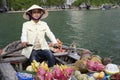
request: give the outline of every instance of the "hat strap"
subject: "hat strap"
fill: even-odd
[[[31,14],[29,13],[27,13],[25,14],[29,16],[29,20],[40,20],[41,18],[44,14],[44,13],[43,11],[38,19],[33,18]]]
[[[44,12],[42,12],[40,16],[37,20],[40,20],[41,18],[44,14]]]

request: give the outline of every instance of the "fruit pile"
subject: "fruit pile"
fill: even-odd
[[[72,67],[65,65],[60,64],[62,65],[55,65],[51,68],[49,68],[47,64],[44,62],[43,62],[40,64],[34,60],[33,61],[31,64],[32,65],[29,65],[26,69],[26,71],[31,71],[36,72],[35,79],[36,80],[67,80],[71,77],[72,73],[74,70]]]
[[[68,67],[67,65],[55,65],[53,68],[52,73],[53,71],[53,78],[56,80],[68,80],[71,76],[72,72],[74,71],[72,67]]]
[[[56,47],[52,42],[50,44],[49,42],[49,47],[52,52],[57,53],[65,52],[67,50],[63,49],[62,48],[62,42],[58,39],[56,39],[58,44],[57,45]]]
[[[93,53],[87,50],[82,50],[84,51],[79,54],[81,57],[80,59],[75,62],[73,66],[75,71],[76,71],[74,75],[76,79],[77,80],[111,80],[109,79],[114,80],[120,80],[120,69],[118,65],[112,63],[112,60],[108,57],[102,58],[98,55],[94,55],[90,53]]]

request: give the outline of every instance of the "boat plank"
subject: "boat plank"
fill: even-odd
[[[53,53],[53,54],[55,57],[68,55],[68,52],[63,52],[59,53]]]
[[[60,63],[63,64],[68,64],[66,62],[57,57],[54,58]]]
[[[72,53],[68,55],[70,57],[76,60],[79,60],[80,58],[81,57],[77,54]]]

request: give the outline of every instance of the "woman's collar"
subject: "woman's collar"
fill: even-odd
[[[41,22],[39,19],[38,22],[36,22],[33,20],[30,21],[34,24],[40,24]]]

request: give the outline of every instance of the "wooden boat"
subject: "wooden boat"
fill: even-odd
[[[6,51],[4,52],[0,55],[0,65],[3,64],[3,66],[0,66],[0,69],[4,70],[0,72],[0,74],[4,75],[3,76],[7,73],[3,71],[6,71],[8,68],[9,72],[13,72],[15,73],[16,71],[20,71],[24,70],[29,63],[27,64],[26,64],[28,60],[27,59],[25,56],[21,55],[21,52],[23,48],[20,41],[18,40],[19,41],[15,41],[9,44],[2,50]],[[80,59],[80,57],[77,53],[76,48],[72,47],[63,46],[63,49],[67,50],[65,51],[67,52],[53,53],[55,57],[56,61],[56,64],[61,64],[72,65],[76,60]],[[77,49],[80,51],[83,49],[81,48]],[[11,73],[6,74],[9,76],[10,74]],[[13,75],[11,75],[15,77],[17,76]],[[31,46],[30,44],[29,46]]]

